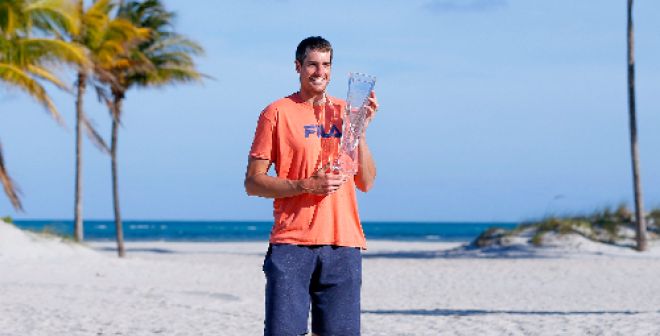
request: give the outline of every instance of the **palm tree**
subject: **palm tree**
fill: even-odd
[[[125,255],[122,224],[119,203],[117,159],[118,129],[121,122],[123,102],[129,89],[135,86],[146,87],[155,87],[178,83],[183,83],[202,80],[203,75],[195,69],[193,56],[203,54],[201,46],[172,30],[172,21],[174,17],[174,13],[167,11],[160,0],[122,2],[120,6],[118,16],[129,21],[138,27],[149,29],[150,33],[148,38],[137,45],[111,66],[108,70],[113,76],[114,82],[109,83],[111,98],[107,98],[112,118],[111,151],[111,161],[114,211],[117,234],[118,253],[121,258]]]
[[[632,12],[633,8],[633,0],[628,0],[627,5],[627,58],[628,62],[627,66],[628,80],[629,120],[631,151],[634,191],[636,222],[636,249],[644,252],[647,248],[646,226],[643,206],[643,199],[639,163],[639,155],[637,133],[637,128],[635,98],[635,72],[634,49],[634,36]]]
[[[86,11],[82,0],[78,0],[77,7],[80,21],[78,34],[72,34],[71,38],[73,42],[83,46],[87,51],[92,67],[79,67],[76,82],[76,143],[75,150],[76,154],[74,210],[74,236],[77,241],[81,241],[83,237],[82,204],[82,129],[86,131],[88,136],[96,146],[104,152],[109,154],[109,148],[103,139],[90,123],[83,109],[83,99],[90,79],[98,86],[103,81],[112,82],[111,74],[104,70],[104,66],[112,62],[116,56],[125,52],[128,46],[142,40],[148,36],[147,31],[136,27],[126,20],[117,18],[111,18],[111,12],[115,6],[112,0],[101,0],[94,2]]]
[[[58,35],[63,30],[76,31],[77,29],[72,7],[66,5],[66,1],[58,0],[29,1],[21,0],[3,0],[0,4],[0,81],[10,86],[15,87],[29,95],[43,106],[53,118],[62,123],[60,116],[56,108],[39,79],[47,81],[62,89],[69,89],[51,70],[51,65],[66,64],[86,65],[86,57],[83,49],[76,45],[57,40],[42,37],[36,38],[30,36],[36,28],[44,34]],[[13,206],[18,210],[22,210],[19,194],[6,170],[5,164],[0,150],[0,181]]]
[[[77,241],[83,241],[82,204],[82,128],[84,127],[92,134],[91,138],[104,145],[102,138],[93,136],[99,134],[89,124],[83,109],[83,98],[86,91],[88,70],[80,67],[77,74],[76,89],[76,99],[75,106],[76,110],[75,119],[75,183],[74,206],[74,239]],[[96,42],[100,32],[106,24],[109,19],[108,15],[110,10],[109,1],[97,1],[85,12],[84,7],[83,0],[79,0],[77,4],[78,17],[80,21],[80,31],[72,36],[72,40],[79,44],[84,45],[90,50],[89,46],[92,41]]]

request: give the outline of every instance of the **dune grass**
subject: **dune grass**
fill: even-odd
[[[524,222],[515,228],[510,230],[499,228],[491,228],[485,231],[472,242],[472,246],[482,247],[505,244],[509,238],[520,235],[524,232],[531,233],[530,243],[536,246],[543,246],[543,236],[551,232],[559,235],[574,234],[579,234],[593,241],[610,244],[618,244],[623,240],[633,238],[635,230],[634,223],[634,214],[624,203],[615,208],[606,207],[586,215],[550,216],[537,220]],[[660,208],[655,208],[646,214],[647,228],[649,239],[657,239],[660,232]]]

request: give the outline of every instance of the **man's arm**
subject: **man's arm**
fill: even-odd
[[[247,194],[251,196],[257,196],[269,198],[282,198],[296,196],[305,193],[310,193],[320,195],[328,195],[333,193],[346,181],[346,177],[342,175],[328,174],[320,170],[310,177],[306,179],[298,180],[290,180],[268,175],[267,173],[271,163],[267,160],[250,157],[248,163],[244,185]]]
[[[358,189],[364,192],[368,192],[372,187],[375,180],[376,174],[376,166],[367,144],[366,137],[363,133],[359,141],[358,152],[358,171],[354,178],[354,180]]]

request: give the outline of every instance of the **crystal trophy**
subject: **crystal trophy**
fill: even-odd
[[[333,170],[346,175],[356,175],[358,168],[358,145],[360,138],[365,126],[367,111],[366,107],[368,106],[369,102],[368,98],[375,85],[376,77],[361,73],[350,73],[349,76],[346,106],[343,117],[342,135],[339,150],[338,156],[333,165]]]

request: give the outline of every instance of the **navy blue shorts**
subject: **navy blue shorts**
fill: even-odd
[[[361,252],[359,248],[331,246],[309,246],[278,244],[273,244],[269,248],[264,261],[263,269],[266,276],[265,321],[264,336],[286,336],[303,335],[307,333],[308,319],[311,305],[312,332],[318,335],[325,336],[339,335],[344,336],[355,336],[360,335]]]

